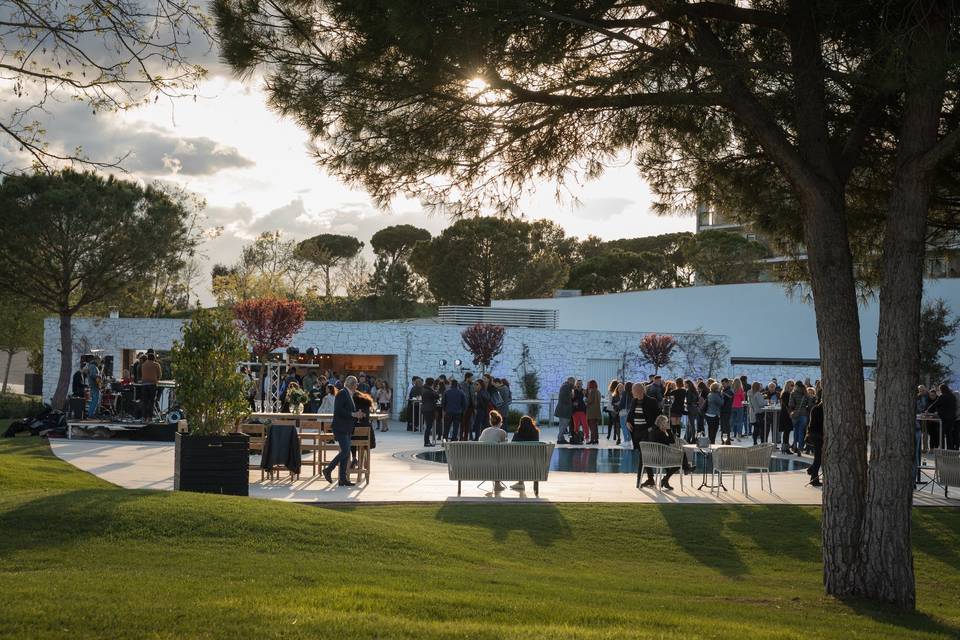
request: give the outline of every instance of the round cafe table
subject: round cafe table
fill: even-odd
[[[697,454],[702,457],[702,480],[700,486],[696,489],[701,490],[704,488],[713,489],[723,489],[726,493],[727,489],[723,483],[721,476],[717,483],[714,483],[712,475],[712,455],[715,450],[714,446],[702,447],[695,445],[687,445],[683,448],[690,448],[694,449],[695,459]],[[708,461],[711,468],[708,475]]]

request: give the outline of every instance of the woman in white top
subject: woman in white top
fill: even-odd
[[[385,380],[379,380],[377,384],[376,399],[380,413],[385,413],[389,414],[392,398],[392,391]],[[389,421],[378,421],[378,428],[382,431],[389,431]]]
[[[318,411],[321,414],[333,414],[335,398],[337,391],[335,385],[328,384],[326,388],[326,392],[321,401]]]

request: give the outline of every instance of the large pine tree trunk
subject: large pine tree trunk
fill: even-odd
[[[929,174],[920,159],[936,143],[943,96],[944,71],[939,61],[945,59],[945,23],[934,9],[924,12],[928,22],[917,29],[908,63],[909,86],[904,105],[903,123],[899,138],[893,187],[887,212],[883,254],[878,343],[877,394],[870,444],[870,460],[861,552],[863,569],[858,586],[859,595],[886,601],[908,608],[915,607],[915,584],[911,543],[912,471],[914,454],[915,386],[919,376],[919,330],[922,299],[926,225],[930,194]]]
[[[824,478],[822,528],[824,571],[824,582],[828,594],[845,595],[857,592],[860,539],[866,481],[866,435],[862,356],[856,288],[842,195],[815,195],[804,200],[804,225],[811,285],[814,302],[822,368],[825,427],[823,464]]]
[[[70,383],[72,362],[72,314],[60,312],[59,316],[60,326],[60,351],[61,355],[59,376],[56,390],[53,396],[52,404],[55,409],[64,409]]]

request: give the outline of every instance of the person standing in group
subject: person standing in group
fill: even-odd
[[[647,395],[643,384],[635,384],[632,388],[633,400],[629,422],[631,429],[631,439],[634,449],[639,450],[639,443],[649,440],[649,430],[654,427],[654,422],[661,413],[660,402],[652,396]]]
[[[814,459],[812,464],[807,471],[811,478],[810,485],[816,487],[822,486],[819,476],[821,466],[824,430],[824,420],[822,394],[821,388],[821,396],[810,410],[809,423],[806,435],[806,439],[813,452]],[[816,399],[817,389],[810,388],[812,394]]]
[[[140,383],[141,381],[140,371],[142,363],[146,361],[146,354],[141,352],[137,356],[136,360],[131,367],[131,371],[134,383]]]
[[[601,395],[599,391],[597,380],[590,380],[588,383],[585,397],[586,413],[586,419],[589,431],[589,437],[586,438],[588,444],[599,444],[599,426],[602,416]]]
[[[732,409],[734,393],[729,379],[723,378],[721,381],[721,389],[722,403],[720,413],[721,444],[727,445],[731,445],[731,433]]]
[[[460,388],[458,383],[455,379],[451,379],[449,387],[442,396],[441,407],[444,417],[444,430],[446,434],[447,440],[455,441],[461,433],[461,422],[463,419],[466,403],[466,396]]]
[[[474,378],[472,373],[468,372],[464,374],[464,379],[461,388],[463,394],[465,398],[465,403],[463,409],[459,436],[460,440],[468,440],[476,411],[476,390]]]
[[[610,440],[611,436],[615,434],[615,440],[618,445],[620,443],[619,422],[619,405],[622,392],[623,386],[616,378],[609,382],[606,406],[609,421],[608,426],[606,439]]]
[[[423,380],[418,376],[412,377],[412,384],[407,397],[408,402],[407,407],[407,431],[413,431],[419,429],[420,424],[419,419],[419,411],[416,407],[416,401],[421,397]]]
[[[798,380],[795,384],[789,398],[789,405],[790,415],[793,425],[794,444],[791,450],[797,455],[801,455],[804,449],[804,438],[806,425],[809,414],[810,403],[807,388],[804,382]]]
[[[431,435],[435,421],[435,413],[437,406],[438,397],[435,388],[435,380],[429,376],[425,381],[421,395],[421,424],[423,433],[424,447],[434,446],[431,440]],[[435,439],[439,440],[440,436],[438,432]]]
[[[321,399],[317,413],[324,415],[329,415],[334,413],[335,405],[335,398],[338,392],[337,388],[332,384],[327,384],[325,388],[325,393]],[[322,424],[325,420],[321,419]]]
[[[505,378],[499,380],[499,398],[495,405],[496,408],[503,418],[506,424],[509,414],[510,406],[513,400],[509,381]]]
[[[392,391],[387,381],[382,379],[377,381],[376,386],[376,399],[379,412],[388,415],[388,420],[378,421],[378,428],[384,432],[389,431],[389,418],[392,400]]]
[[[951,390],[945,382],[939,385],[939,395],[928,408],[928,412],[937,414],[941,422],[940,426],[948,449],[957,450],[960,445],[960,430],[957,423],[957,398],[955,392]]]
[[[710,385],[704,413],[708,431],[708,437],[711,444],[716,444],[716,437],[720,424],[720,419],[723,402],[723,397],[721,393],[721,388],[719,383],[714,382]]]
[[[576,380],[572,393],[572,415],[571,436],[572,442],[576,441],[578,432],[583,436],[581,442],[587,441],[586,434],[588,429],[587,421],[585,395],[582,380]]]
[[[85,382],[89,391],[89,401],[87,409],[87,417],[92,418],[96,416],[100,403],[100,387],[102,379],[100,369],[98,365],[99,361],[98,357],[94,355],[88,355],[87,362],[84,371],[84,376]]]
[[[156,360],[156,355],[151,349],[147,354],[147,359],[141,366],[141,410],[142,420],[149,425],[153,420],[154,410],[157,391],[157,386],[162,375],[162,370],[160,365]]]
[[[474,407],[475,411],[473,421],[472,430],[469,435],[470,439],[475,441],[479,439],[479,435],[489,426],[489,417],[492,406],[491,396],[486,383],[483,379],[475,381],[474,390]]]
[[[435,382],[435,388],[437,396],[437,400],[435,412],[435,422],[434,429],[437,441],[445,440],[447,436],[443,421],[444,413],[441,407],[443,396],[447,389],[447,384],[446,377],[441,374]]]
[[[558,420],[558,429],[557,444],[567,444],[565,436],[570,427],[573,413],[573,406],[572,402],[575,379],[569,376],[564,383],[560,386],[558,393],[556,406],[554,411],[554,415]]]
[[[732,436],[739,441],[743,433],[743,424],[744,420],[746,396],[745,391],[739,378],[734,378],[732,384],[732,390],[733,396],[731,402],[732,415],[731,416],[731,424]]]
[[[352,396],[357,390],[358,385],[356,377],[349,376],[343,382],[344,392],[336,394],[334,405],[332,431],[339,448],[339,452],[328,464],[323,470],[323,474],[328,483],[333,483],[332,471],[338,468],[338,486],[355,486],[349,479],[347,469],[351,453],[352,437],[356,420],[363,417],[363,412],[357,410]]]
[[[375,448],[376,444],[375,434],[372,429],[371,414],[375,406],[375,399],[365,391],[361,391],[358,384],[357,390],[353,394],[353,398],[356,409],[360,414],[354,424],[355,427],[370,427],[369,444],[370,449]],[[351,459],[350,468],[355,469],[359,467],[358,450],[357,446],[351,446]],[[351,440],[360,440],[363,436],[356,436],[352,435]]]
[[[789,439],[790,433],[794,432],[794,425],[791,416],[791,411],[789,407],[791,395],[794,389],[794,382],[791,380],[787,380],[780,394],[780,405],[779,422],[778,426],[782,437],[781,448],[781,452],[787,454],[791,453],[791,448],[789,444]]]
[[[751,386],[747,404],[749,421],[751,425],[753,445],[766,442],[765,423],[763,409],[766,404],[761,384],[755,381]]]
[[[685,408],[687,415],[686,441],[691,444],[695,443],[697,433],[703,432],[703,418],[701,398],[696,386],[692,380],[688,379],[684,381],[684,396]]]
[[[668,382],[666,393],[669,404],[669,421],[670,427],[674,434],[675,439],[679,440],[681,431],[682,419],[686,412],[686,391],[682,378],[678,378],[674,381]]]
[[[632,433],[629,422],[634,400],[632,389],[634,384],[628,380],[623,386],[623,391],[620,395],[619,412],[619,419],[623,445],[628,448],[632,447]]]

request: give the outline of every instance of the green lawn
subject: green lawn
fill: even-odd
[[[915,520],[919,613],[905,615],[859,602],[841,602],[821,596],[817,508],[603,505],[490,505],[372,506],[333,509],[215,496],[120,490],[53,458],[45,442],[34,438],[0,441],[0,636],[10,638],[509,638],[956,638],[960,633],[960,510],[917,510]]]

